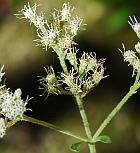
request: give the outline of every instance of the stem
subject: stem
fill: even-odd
[[[86,134],[89,141],[92,141],[92,134],[90,129],[88,120],[86,114],[86,113],[83,106],[82,101],[82,99],[80,95],[76,95],[75,98],[76,101],[79,109],[82,120]],[[89,147],[90,153],[96,153],[95,144],[90,144],[88,145]]]
[[[61,66],[65,74],[69,73],[68,72],[67,66],[65,60],[65,56],[66,56],[64,52],[65,51],[63,51],[57,46],[55,47],[53,47],[53,49],[57,55],[59,59],[60,63]]]
[[[96,152],[95,144],[92,145],[93,153],[97,153]]]
[[[112,111],[103,122],[100,126],[96,132],[93,137],[93,141],[96,140],[97,137],[101,134],[104,129],[110,122],[117,113],[122,107],[131,96],[137,92],[137,90],[140,86],[140,82],[135,81],[134,85],[130,87],[130,90],[129,91],[119,103]]]
[[[82,99],[80,95],[78,95],[74,96],[74,97],[77,103],[80,113],[83,123],[84,127],[88,140],[88,142],[91,142],[91,143],[88,144],[88,145],[90,152],[91,153],[96,153],[95,144],[92,143],[92,133],[91,132],[88,121],[85,110],[84,109],[82,102]],[[69,73],[68,72],[67,66],[65,62],[65,59],[58,55],[60,62],[60,63],[65,74]]]
[[[87,140],[87,139],[80,136],[78,136],[68,131],[64,130],[61,128],[52,124],[48,123],[44,121],[39,120],[28,116],[26,115],[23,116],[23,121],[27,121],[32,123],[40,125],[51,129],[64,134],[75,138],[85,142],[92,143]]]
[[[69,73],[68,72],[67,65],[66,67],[65,59],[64,59],[60,57],[59,58],[61,66],[62,67],[65,74]]]

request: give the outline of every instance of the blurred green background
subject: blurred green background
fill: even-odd
[[[75,13],[85,20],[82,22],[87,23],[86,30],[81,30],[75,40],[78,44],[79,50],[87,52],[96,52],[98,59],[102,58],[106,58],[105,68],[106,66],[105,74],[109,76],[100,83],[85,99],[85,106],[91,125],[93,132],[97,129],[101,122],[112,109],[121,99],[126,93],[134,80],[132,77],[132,68],[123,62],[123,57],[117,48],[122,48],[122,42],[124,43],[127,49],[134,49],[134,46],[138,39],[133,31],[127,22],[129,17],[135,15],[139,21],[140,19],[140,1],[134,0],[69,0],[70,4],[76,8]],[[28,2],[24,0],[0,0],[0,65],[5,65],[6,77],[6,85],[13,90],[17,88],[22,88],[24,98],[28,95],[33,98],[27,106],[32,109],[32,112],[28,111],[27,114],[42,120],[50,122],[70,130],[76,133],[83,134],[82,123],[77,108],[70,96],[62,96],[51,95],[44,101],[45,97],[38,96],[43,92],[37,89],[39,88],[38,76],[43,76],[45,73],[43,67],[49,65],[53,65],[56,71],[60,71],[60,69],[57,57],[51,52],[43,50],[42,47],[37,46],[33,40],[37,38],[35,28],[26,21],[17,19],[14,15]],[[21,122],[8,130],[4,139],[0,140],[0,152],[5,153],[70,153],[69,147],[73,142],[77,142],[77,140],[67,137],[48,129],[32,124]],[[97,149],[98,153],[140,153],[140,112],[139,93],[138,93],[128,101],[128,102],[102,134],[108,134],[112,139],[113,143],[108,145],[101,144],[97,144]],[[30,4],[41,4],[37,11],[44,11],[48,17],[53,10],[53,8],[61,9],[63,2],[69,2],[66,0],[30,0]],[[87,153],[87,148],[83,146],[81,153]]]

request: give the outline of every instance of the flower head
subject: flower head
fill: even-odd
[[[19,14],[15,14],[17,17],[22,19],[23,18],[28,19],[30,23],[32,23],[38,28],[36,29],[43,30],[44,28],[44,26],[46,21],[44,19],[44,13],[41,13],[39,16],[36,12],[37,8],[37,4],[36,3],[31,7],[29,3],[29,1],[27,5],[24,5],[24,7],[20,12],[19,10]]]
[[[55,30],[52,24],[50,25],[47,24],[48,29],[44,31],[40,32],[37,33],[37,34],[40,39],[36,39],[35,41],[39,43],[37,44],[40,44],[46,48],[47,51],[47,48],[54,47],[56,43],[57,39],[56,41],[56,38],[59,32],[56,28]]]
[[[92,76],[92,82],[96,83],[94,84],[96,85],[104,78],[108,77],[106,76],[104,76],[104,72],[105,68],[104,69],[103,65],[100,65],[97,70],[96,69]]]
[[[74,8],[71,8],[68,2],[68,4],[66,3],[64,3],[61,11],[60,10],[61,17],[61,21],[68,21]]]
[[[5,85],[0,84],[0,117],[1,115],[0,120],[0,138],[3,138],[4,134],[5,136],[6,129],[8,122],[15,122],[15,123],[20,120],[22,120],[24,112],[27,110],[26,107],[28,100],[28,98],[25,102],[21,97],[22,93],[20,88],[16,89],[14,93],[8,88],[7,89]],[[6,73],[2,72],[3,70],[3,66],[0,71],[0,82],[2,78],[2,76]]]
[[[67,86],[66,89],[70,91],[73,95],[78,95],[76,94],[82,93],[81,87],[81,83],[80,85],[78,77],[75,76],[76,74],[74,71],[73,67],[71,71],[70,69],[70,72],[67,74],[61,73],[61,76],[63,80],[62,80],[64,84],[68,85]]]
[[[13,94],[10,90],[9,92],[9,89],[4,88],[0,90],[0,114],[2,114],[6,118],[10,120],[16,120],[17,117],[21,117],[22,119],[23,115],[23,114],[26,110],[27,100],[25,103],[21,98],[21,89],[16,89],[14,93]]]
[[[69,5],[69,3],[64,3],[62,9],[59,11],[55,9],[55,11],[51,14],[51,18],[49,21],[44,19],[44,13],[43,13],[40,15],[38,15],[36,11],[37,7],[37,5],[36,4],[31,7],[29,3],[26,5],[24,5],[24,7],[17,15],[17,17],[22,18],[28,19],[30,23],[33,23],[37,29],[37,34],[39,38],[40,39],[36,39],[37,43],[41,44],[47,50],[48,48],[52,48],[57,54],[58,56],[64,56],[66,55],[66,51],[70,48],[73,43],[74,45],[73,39],[77,32],[81,24],[82,20],[77,16],[72,18],[72,13],[74,9],[74,8]],[[57,53],[60,52],[62,53]]]
[[[45,67],[46,73],[47,71],[47,76],[42,78],[41,80],[40,78],[40,83],[43,88],[45,91],[46,92],[47,90],[48,93],[59,94],[61,93],[59,89],[59,85],[60,86],[55,74],[55,73],[52,66],[50,68],[49,66],[47,70]]]
[[[94,69],[98,67],[98,61],[97,61],[95,53],[94,54],[92,53],[86,53],[84,52],[80,60],[79,71],[80,76],[81,74],[86,73],[91,70],[94,71]]]
[[[83,88],[83,92],[84,90],[85,94],[88,92],[95,86],[95,82],[93,82],[91,77],[92,76],[88,77],[85,76],[82,82]]]
[[[21,11],[21,13],[25,16],[22,18],[30,19],[32,22],[35,18],[36,14],[36,8],[37,6],[35,2],[34,6],[31,7],[28,1],[28,5],[24,5],[24,7]]]
[[[75,17],[70,21],[69,26],[70,31],[73,36],[75,36],[76,35],[79,28],[83,20],[79,17],[77,16]]]
[[[132,17],[130,16],[129,15],[130,21],[128,21],[128,22],[133,29],[136,33],[139,38],[140,38],[140,24],[137,20],[135,16]]]
[[[101,60],[97,62],[96,67],[93,68],[91,72],[92,73],[86,73],[82,80],[82,90],[84,91],[83,94],[84,95],[85,95],[92,89],[99,84],[99,83],[102,79],[107,77],[108,76],[104,76],[104,72],[105,68],[103,66],[103,61]]]
[[[133,66],[133,75],[135,71],[136,72],[140,71],[140,61],[139,57],[140,51],[140,42],[139,42],[135,45],[135,49],[136,51],[131,50],[127,50],[126,52],[124,44],[122,44],[123,46],[123,51],[119,49],[121,52],[124,58],[124,62],[125,61],[129,63],[129,65]],[[128,22],[133,29],[136,33],[139,38],[140,38],[140,24],[137,20],[135,16],[131,17],[130,15],[129,17],[130,21],[128,21]]]
[[[140,62],[139,58],[134,51],[130,50],[127,50],[126,52],[124,44],[122,44],[123,46],[123,51],[119,49],[119,52],[120,50],[124,58],[124,62],[125,61],[129,63],[129,65],[133,66],[133,75],[135,71],[140,71]]]
[[[27,100],[24,102],[21,97],[22,93],[20,88],[16,89],[14,93],[10,91],[10,89],[5,86],[1,85],[0,92],[0,115],[3,115],[6,119],[11,120],[16,120],[17,117],[21,117],[22,119],[23,115],[23,114],[26,110]],[[2,73],[3,68],[2,66],[0,73],[2,77],[4,74],[4,72]]]

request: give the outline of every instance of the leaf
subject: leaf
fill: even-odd
[[[96,138],[96,142],[109,143],[111,143],[112,142],[110,137],[106,135],[102,135],[104,136],[99,136]]]
[[[72,144],[70,148],[71,150],[75,152],[79,152],[80,150],[81,145],[85,143],[84,141],[80,141],[80,142]]]

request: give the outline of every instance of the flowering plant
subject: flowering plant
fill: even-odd
[[[117,113],[131,96],[136,93],[140,86],[140,61],[139,57],[140,49],[140,41],[135,46],[136,51],[128,50],[127,52],[123,43],[123,50],[119,49],[124,57],[124,61],[128,62],[133,68],[133,77],[135,77],[135,82],[130,88],[128,92],[117,105],[112,111],[105,119],[95,133],[93,135],[84,107],[84,103],[83,99],[91,90],[97,86],[102,79],[108,77],[104,73],[105,70],[104,65],[105,59],[96,60],[96,53],[87,53],[83,52],[81,58],[77,58],[77,52],[80,52],[76,45],[78,45],[74,41],[74,37],[76,36],[79,29],[82,24],[82,19],[77,16],[73,17],[72,14],[75,9],[68,4],[70,3],[64,3],[60,11],[56,10],[51,14],[51,20],[46,20],[44,12],[38,15],[36,11],[37,7],[36,3],[32,8],[28,2],[20,12],[15,15],[19,18],[24,18],[28,20],[32,24],[36,27],[38,39],[34,40],[37,44],[42,46],[47,51],[49,47],[54,52],[57,54],[60,64],[62,68],[62,72],[56,73],[52,66],[45,68],[46,72],[46,76],[41,78],[39,81],[42,89],[49,94],[62,94],[71,95],[75,101],[79,110],[85,131],[86,137],[82,137],[74,134],[61,128],[46,122],[35,119],[24,114],[28,100],[28,99],[24,102],[21,98],[21,89],[18,89],[13,93],[3,85],[0,86],[0,115],[1,113],[0,122],[0,137],[2,138],[5,134],[6,129],[13,125],[18,121],[22,120],[48,127],[59,132],[70,136],[75,138],[80,141],[71,145],[71,150],[76,152],[80,151],[80,146],[83,144],[87,144],[89,148],[90,153],[96,153],[96,142],[111,143],[110,137],[106,135],[101,135],[106,126],[107,126]],[[130,17],[130,21],[127,21],[136,33],[139,39],[140,37],[140,25],[135,17]],[[3,66],[0,71],[0,84],[4,75]],[[70,68],[68,70],[67,61],[70,65]]]

